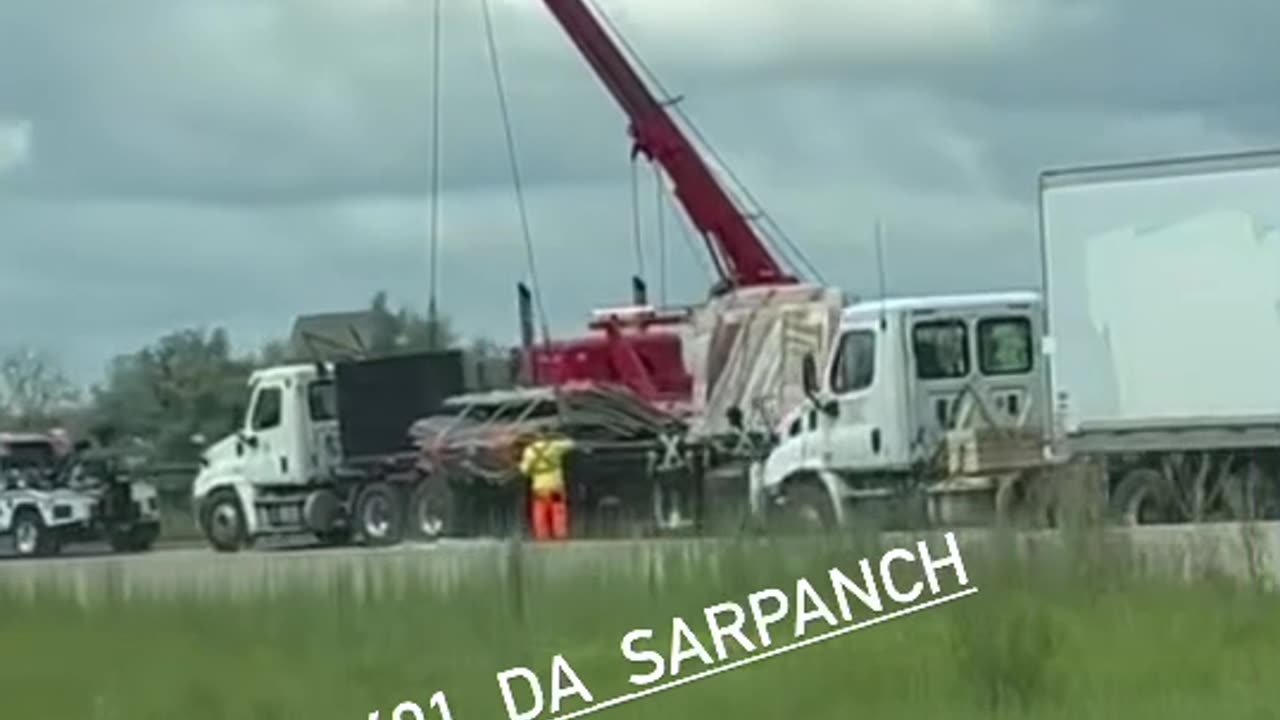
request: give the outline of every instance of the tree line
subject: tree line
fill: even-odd
[[[0,357],[0,431],[43,431],[54,426],[67,427],[77,438],[88,439],[101,446],[133,446],[134,450],[161,462],[191,462],[200,452],[191,437],[198,435],[213,439],[230,433],[239,421],[235,414],[244,407],[247,378],[256,369],[273,365],[316,360],[316,354],[301,351],[287,339],[276,339],[250,351],[236,350],[225,328],[184,328],[167,334],[135,352],[119,355],[110,361],[103,380],[86,388],[78,387],[63,370],[56,357],[35,348],[11,349]],[[459,347],[459,341],[446,316],[393,307],[382,291],[369,302],[367,347],[360,348],[367,357]],[[499,352],[497,344],[481,339],[468,348],[477,355],[492,357]]]

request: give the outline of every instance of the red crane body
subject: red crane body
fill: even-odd
[[[673,183],[676,197],[706,241],[721,278],[713,295],[749,287],[796,284],[798,280],[784,272],[661,102],[656,99],[582,0],[544,0],[544,3],[628,117],[633,156],[642,155],[661,166]],[[606,314],[592,325],[603,335],[550,342],[529,349],[529,371],[535,382],[554,384],[583,380],[624,384],[643,397],[659,403],[690,401],[693,382],[685,363],[680,336],[672,331],[650,330],[650,326],[682,322],[682,316],[663,315],[626,319]]]

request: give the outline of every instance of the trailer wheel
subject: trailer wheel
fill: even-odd
[[[231,490],[221,490],[214,493],[208,502],[204,514],[205,534],[212,547],[218,552],[237,552],[246,546],[248,540],[243,510],[238,497]]]
[[[410,504],[410,519],[413,536],[418,539],[433,541],[445,536],[453,529],[452,494],[447,484],[443,479],[429,477],[422,480],[414,489]]]
[[[1151,524],[1167,524],[1179,522],[1182,518],[1178,508],[1176,490],[1171,482],[1159,471],[1149,468],[1137,468],[1128,472],[1117,486],[1113,496],[1112,513],[1120,524],[1128,526]]]
[[[372,546],[389,546],[397,544],[402,541],[404,534],[404,511],[399,494],[389,483],[379,482],[366,487],[358,498],[356,512],[356,526],[365,544]]]
[[[1246,463],[1242,471],[1238,470],[1229,473],[1219,481],[1221,485],[1221,511],[1226,520],[1238,522],[1263,521],[1276,519],[1280,505],[1280,499],[1274,479],[1268,479],[1261,466],[1255,460]]]
[[[18,511],[13,521],[14,549],[18,555],[24,557],[42,557],[56,554],[60,549],[60,543],[56,531],[46,526],[38,511],[28,507]]]

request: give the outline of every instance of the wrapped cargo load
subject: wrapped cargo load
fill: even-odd
[[[694,399],[695,411],[690,434],[704,436],[732,433],[726,416],[730,408],[740,407],[747,431],[768,433],[782,416],[804,400],[801,372],[802,357],[810,353],[819,358],[824,357],[845,300],[842,292],[832,288],[798,285],[742,291],[712,300],[694,313],[686,342],[690,367],[695,369]]]
[[[450,398],[445,404],[445,413],[421,419],[412,426],[411,435],[420,456],[420,467],[425,471],[477,478],[496,483],[504,483],[515,478],[519,458],[525,444],[535,434],[548,431],[565,433],[584,443],[610,444],[652,440],[659,435],[682,427],[676,418],[655,408],[624,388],[578,382],[558,388],[541,387],[468,394]]]

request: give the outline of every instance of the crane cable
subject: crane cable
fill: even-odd
[[[759,214],[782,241],[799,259],[800,263],[820,282],[825,284],[820,272],[813,265],[798,246],[793,242],[730,168],[701,133],[696,126],[677,104],[670,104],[676,114],[691,131],[694,137],[710,155],[713,161],[728,175],[728,179],[737,187],[747,201],[756,208]],[[623,34],[619,32],[607,13],[594,0],[584,0],[590,7],[644,76],[648,79],[663,97],[671,97],[661,83],[630,45]]]
[[[438,291],[439,279],[438,262],[439,240],[439,198],[441,181],[440,160],[440,98],[441,32],[441,9],[443,0],[434,0],[432,33],[433,37],[432,80],[432,109],[430,217],[429,242],[429,289],[428,319],[430,336],[428,340],[432,350],[441,349],[442,341],[438,310]]]
[[[643,239],[636,159],[633,155],[630,174],[633,233],[639,278],[645,280],[645,258],[643,250]],[[677,212],[678,229],[693,262],[708,280],[714,279],[715,270],[707,267],[707,259],[695,245],[688,218]],[[656,191],[657,213],[660,233],[664,232],[666,227],[663,213],[665,205],[669,202],[661,183],[661,168],[654,166],[655,180],[658,185]],[[660,270],[662,277],[661,301],[664,305],[667,299],[665,278],[667,271],[667,264],[665,252],[665,238],[660,234]],[[682,217],[685,222],[679,222]]]
[[[533,244],[520,174],[515,143],[498,54],[489,0],[481,0],[486,37],[490,59],[506,141],[507,151],[517,203],[535,307],[544,344],[550,343],[550,336],[537,273]]]

